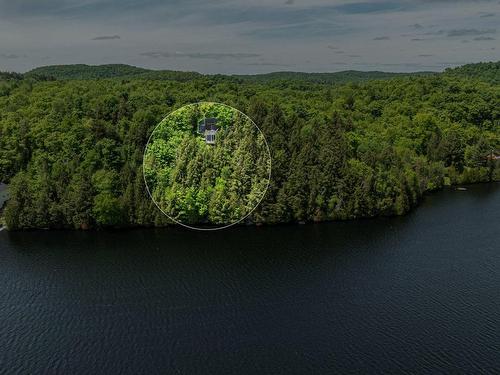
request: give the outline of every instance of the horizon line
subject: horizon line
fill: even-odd
[[[0,72],[7,73],[27,74],[35,70],[44,68],[53,67],[85,66],[90,67],[115,66],[124,66],[142,69],[146,72],[171,72],[194,73],[206,76],[215,76],[219,75],[232,76],[257,76],[278,73],[291,73],[314,74],[331,74],[347,72],[376,73],[386,73],[404,75],[404,74],[421,73],[441,73],[448,69],[471,64],[490,63],[494,63],[499,61],[482,61],[480,62],[474,62],[456,65],[456,66],[445,67],[435,70],[424,69],[420,70],[415,70],[407,72],[397,72],[389,70],[379,69],[371,69],[367,70],[350,68],[342,70],[332,71],[312,71],[290,70],[279,70],[262,73],[247,73],[243,74],[239,73],[204,73],[192,70],[184,70],[148,68],[146,67],[123,63],[90,64],[84,63],[60,64],[54,64],[37,66],[24,72],[16,71],[6,71],[0,70]]]

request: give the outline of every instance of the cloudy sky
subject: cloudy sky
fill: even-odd
[[[88,64],[123,63],[158,69],[192,70],[207,73],[257,73],[283,70],[310,71],[368,70],[403,71],[438,70],[471,62],[500,60],[500,0],[298,0],[102,0],[0,0],[0,70],[22,72],[37,66],[56,64],[84,63]]]

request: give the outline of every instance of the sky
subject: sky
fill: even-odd
[[[38,66],[75,63],[94,64],[122,63],[149,68],[232,74],[248,74],[278,71],[331,72],[353,69],[402,72],[415,71],[440,71],[446,68],[475,62],[500,60],[500,0],[363,0],[357,1],[335,0],[215,0],[0,0],[0,71],[24,72]]]

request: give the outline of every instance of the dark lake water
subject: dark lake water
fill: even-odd
[[[29,373],[224,374],[266,373],[279,374],[309,373],[468,372],[500,373],[500,184],[470,186],[467,191],[450,190],[427,196],[419,208],[403,217],[301,226],[241,227],[213,233],[200,233],[181,229],[137,230],[126,232],[56,232],[0,233],[0,373]]]

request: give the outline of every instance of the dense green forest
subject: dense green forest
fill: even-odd
[[[142,79],[187,81],[196,78],[202,77],[201,73],[177,71],[165,70],[152,70],[121,64],[112,64],[93,66],[82,64],[74,65],[59,65],[39,67],[26,73],[25,77],[31,77],[36,79],[53,80],[88,80],[108,78],[140,78]]]
[[[150,71],[146,69],[122,64],[111,64],[96,66],[91,66],[83,64],[77,64],[73,65],[60,65],[46,66],[33,69],[25,74],[26,77],[50,77],[54,79],[88,79],[109,78],[129,76],[129,77],[143,74]]]
[[[472,64],[464,65],[460,67],[453,69],[448,69],[444,72],[449,76],[462,77],[477,78],[493,84],[500,84],[500,63],[487,62],[489,63],[483,62],[485,63]]]
[[[499,62],[466,66],[439,74],[394,77],[390,79],[343,83],[288,78],[273,80],[227,76],[205,76],[195,73],[169,72],[152,72],[108,75],[92,71],[99,68],[85,67],[83,76],[72,73],[64,79],[53,74],[0,74],[0,182],[9,183],[10,198],[3,214],[9,228],[86,228],[110,226],[167,225],[167,219],[155,206],[146,191],[142,171],[143,152],[150,133],[166,114],[186,104],[205,100],[225,103],[241,110],[252,118],[264,133],[269,144],[273,165],[271,183],[263,202],[246,220],[256,223],[269,223],[332,220],[403,214],[413,207],[424,193],[452,184],[500,180],[500,166],[495,157],[500,152],[500,107]],[[60,67],[56,71],[73,70]]]
[[[26,77],[34,77],[40,79],[58,80],[81,79],[85,80],[103,78],[114,78],[118,77],[127,78],[135,78],[160,80],[170,80],[185,81],[202,77],[201,73],[164,70],[151,70],[120,64],[112,64],[95,66],[91,66],[83,64],[75,65],[60,65],[40,67],[32,70],[25,74]],[[229,79],[233,82],[249,81],[254,82],[280,84],[286,83],[292,81],[296,82],[327,83],[341,83],[358,82],[377,79],[387,79],[399,77],[416,76],[424,76],[434,74],[430,72],[406,73],[394,73],[374,71],[370,72],[352,71],[353,70],[331,73],[274,72],[274,73],[251,75],[238,75],[228,76],[218,75],[204,76],[215,78],[219,80]]]
[[[265,83],[274,83],[279,82],[298,81],[316,83],[336,83],[338,84],[359,82],[371,80],[380,80],[401,77],[405,77],[428,76],[436,73],[428,72],[406,73],[395,73],[375,71],[366,72],[349,70],[332,73],[314,73],[292,72],[285,72],[287,71],[263,74],[249,75],[244,75],[234,76],[244,80]]]
[[[235,223],[243,219],[254,210],[263,198],[270,181],[271,165],[270,151],[261,132],[249,118],[237,110],[222,104],[205,102],[187,105],[175,111],[165,118],[154,130],[146,147],[143,164],[145,180],[152,198],[160,209],[176,222],[189,225],[210,224],[219,227]],[[217,128],[211,135],[209,144],[204,131],[200,133],[200,125],[204,126],[207,118],[211,119]]]

